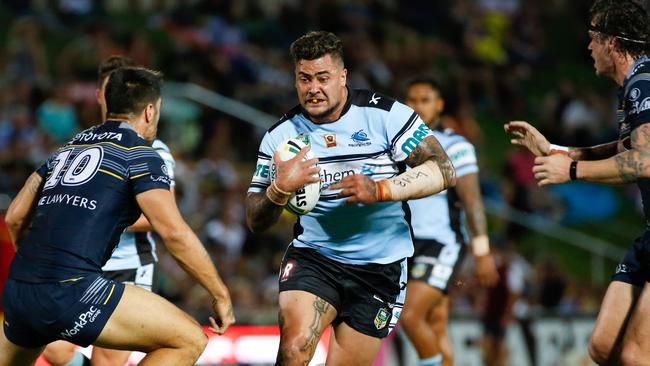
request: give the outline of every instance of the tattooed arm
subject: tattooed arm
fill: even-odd
[[[6,213],[5,218],[11,239],[16,250],[18,246],[18,242],[30,223],[32,214],[43,183],[43,178],[36,172],[31,174],[25,184],[10,205]]]
[[[449,158],[440,144],[434,137],[428,136],[420,142],[405,161],[409,167],[414,168],[430,161],[434,162],[439,168],[444,180],[444,188],[452,187],[456,184],[455,170]],[[437,193],[436,191],[429,194]]]
[[[277,222],[283,209],[283,207],[272,202],[268,197],[265,192],[248,192],[246,202],[247,224],[250,230],[254,232],[259,232],[265,230]]]
[[[455,185],[456,181],[454,168],[444,150],[433,136],[428,136],[421,141],[410,154],[405,161],[412,169],[395,177],[375,182],[363,174],[356,174],[347,176],[329,188],[334,189],[341,189],[339,197],[349,197],[347,203],[356,203],[371,204],[378,201],[401,201],[425,197],[439,192]]]
[[[286,161],[282,161],[276,152],[273,158],[276,166],[276,178],[264,192],[248,192],[246,203],[247,224],[250,230],[254,232],[259,232],[265,230],[277,222],[284,206],[291,194],[307,183],[316,182],[320,179],[317,175],[321,168],[315,166],[318,162],[317,158],[307,160],[303,160],[310,147],[309,145],[304,148],[293,158]]]
[[[578,179],[591,182],[610,184],[620,184],[634,182],[641,178],[650,178],[650,124],[644,124],[631,131],[631,149],[617,154],[607,159],[591,161],[579,161],[576,167],[576,175]],[[539,185],[563,183],[570,180],[569,171],[571,161],[567,156],[554,155],[552,156],[536,158],[533,170]]]

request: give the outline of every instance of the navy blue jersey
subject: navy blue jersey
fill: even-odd
[[[619,140],[625,149],[631,149],[631,144],[630,135],[634,129],[646,123],[650,122],[650,56],[643,56],[634,63],[624,81],[623,85],[620,89],[619,94],[619,102],[617,114],[619,133]],[[637,183],[641,193],[646,220],[650,220],[650,180],[642,178],[638,178]]]
[[[124,229],[135,222],[141,212],[135,199],[137,194],[153,189],[169,189],[170,181],[165,164],[156,151],[127,124],[116,121],[108,121],[101,125],[95,126],[76,135],[74,139],[51,156],[37,172],[46,180],[39,196],[30,231],[19,241],[19,248],[11,267],[9,277],[18,280],[32,282],[58,281],[73,278],[89,273],[101,273],[101,268],[111,255]]]

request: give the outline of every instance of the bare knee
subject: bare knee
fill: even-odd
[[[589,343],[588,350],[589,354],[593,361],[599,365],[606,365],[610,360],[610,356],[612,352],[613,346],[612,341],[596,335],[592,335]]]
[[[44,358],[51,364],[55,366],[64,365],[70,361],[74,355],[75,351],[75,346],[71,344],[65,343],[57,342],[51,344],[46,347],[43,353]]]
[[[208,341],[208,337],[202,330],[200,327],[194,327],[194,330],[192,332],[188,332],[181,340],[182,343],[178,347],[188,353],[188,358],[191,357],[198,358],[204,350],[207,345]]]
[[[406,306],[401,313],[399,318],[399,322],[406,328],[407,332],[411,329],[415,328],[419,323],[423,323],[425,320],[421,313],[417,311],[413,306]]]
[[[304,334],[296,334],[294,335],[282,336],[279,350],[277,364],[282,365],[302,364],[305,361],[309,361],[313,355],[316,346],[319,340],[312,337],[309,337]]]

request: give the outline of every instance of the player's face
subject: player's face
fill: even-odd
[[[96,90],[96,98],[99,105],[100,105],[101,117],[102,122],[106,120],[107,109],[105,99],[105,91],[106,85],[108,81],[108,77],[105,77],[100,88]]]
[[[588,48],[591,52],[591,57],[593,58],[595,71],[598,76],[611,76],[615,75],[615,67],[612,56],[613,50],[613,41],[611,37],[595,31],[589,31],[590,42]]]
[[[408,88],[405,102],[410,107],[414,109],[427,124],[436,123],[438,120],[442,111],[444,104],[438,92],[429,85],[424,83],[419,83],[413,85]]]
[[[297,91],[299,102],[314,122],[321,123],[329,122],[335,120],[339,117],[345,103],[345,99],[347,96],[346,81],[347,71],[343,66],[341,61],[327,54],[315,60],[301,60],[296,63],[295,68],[295,86]]]

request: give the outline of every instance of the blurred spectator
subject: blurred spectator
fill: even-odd
[[[64,86],[54,89],[51,97],[43,102],[36,110],[36,117],[41,128],[44,132],[51,136],[56,144],[60,145],[70,140],[75,133],[79,131],[79,127],[77,121],[76,111],[73,105],[67,99]]]

